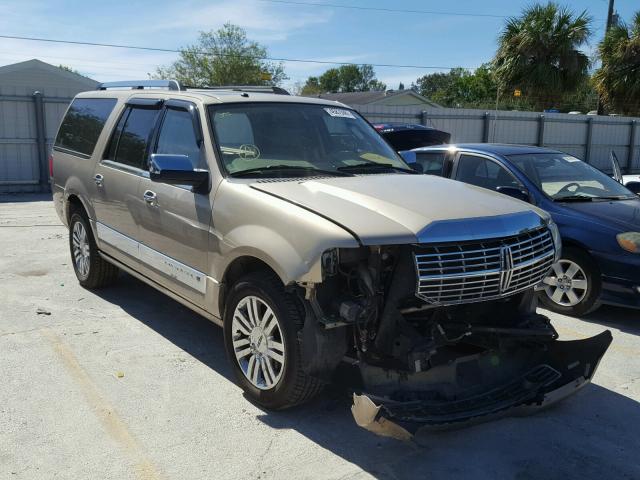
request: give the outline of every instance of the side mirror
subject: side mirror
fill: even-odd
[[[530,201],[528,192],[521,188],[510,186],[498,186],[495,191],[523,201],[528,202]]]
[[[637,195],[640,195],[640,182],[636,181],[633,181],[629,182],[625,185],[627,189],[628,189],[632,192]]]
[[[209,171],[198,169],[194,169],[188,156],[184,155],[162,154],[152,154],[149,167],[150,179],[155,182],[165,183],[175,185],[188,185],[193,187],[194,191],[204,186],[208,186],[209,180]]]

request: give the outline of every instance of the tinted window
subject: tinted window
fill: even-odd
[[[417,163],[421,164],[423,168],[423,172],[426,174],[442,176],[443,172],[443,168],[445,159],[445,152],[434,152],[432,153],[417,153],[416,156]]]
[[[200,149],[198,145],[191,115],[186,110],[168,109],[162,123],[157,145],[156,153],[167,154],[187,155],[191,161],[192,165],[197,169],[200,165]]]
[[[116,99],[100,99],[78,98],[72,102],[62,122],[55,142],[55,146],[72,150],[87,155],[91,155],[94,149],[99,136],[108,117],[116,104]]]
[[[509,186],[520,187],[521,185],[511,173],[497,163],[484,158],[470,155],[461,155],[458,164],[456,175],[456,180],[458,180],[485,188],[494,190],[500,186]]]
[[[143,169],[145,168],[148,141],[158,113],[158,109],[128,107],[121,118],[112,138],[108,154],[108,158],[117,162]]]

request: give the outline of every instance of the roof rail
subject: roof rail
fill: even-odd
[[[141,90],[147,88],[166,88],[169,90],[181,90],[180,84],[175,80],[141,80],[137,81],[124,81],[106,82],[98,84],[96,88],[98,90],[106,90],[110,88],[128,88]]]
[[[196,87],[182,86],[186,90],[224,90],[244,92],[251,93],[270,93],[282,95],[291,95],[288,91],[280,87],[274,86],[263,86],[241,85],[230,85],[226,86],[214,86]]]

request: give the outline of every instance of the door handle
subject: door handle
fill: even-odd
[[[155,192],[148,190],[146,190],[143,195],[144,201],[150,206],[156,206],[157,204],[157,196]]]
[[[104,186],[103,185],[104,179],[103,175],[99,174],[96,174],[94,177],[94,181],[98,187]]]

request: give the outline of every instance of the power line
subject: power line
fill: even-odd
[[[260,56],[255,56],[228,54],[216,54],[220,56],[240,57],[250,58],[260,60],[317,64],[332,65],[370,65],[376,67],[385,67],[415,69],[424,69],[449,70],[459,67],[408,64],[361,63],[317,60],[292,58]],[[181,50],[155,47],[138,46],[119,44],[100,43],[94,42],[63,40],[57,39],[4,35],[0,35],[0,38],[30,41],[54,43],[78,45],[103,47],[129,49],[170,53],[181,53]],[[197,50],[189,52],[201,55],[211,55],[211,52]]]
[[[442,11],[404,9],[395,9],[379,7],[372,7],[345,5],[329,3],[309,2],[282,0],[258,0],[263,2],[281,4],[300,6],[309,6],[347,9],[371,11],[401,13],[408,13],[434,15],[453,16],[479,17],[496,18],[504,19],[510,17],[505,15],[474,13]]]

